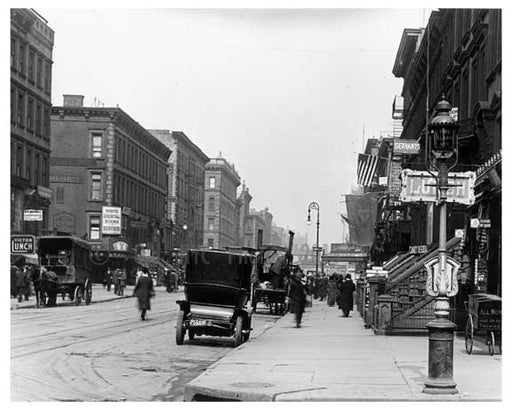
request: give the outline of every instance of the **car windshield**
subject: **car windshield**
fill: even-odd
[[[186,281],[190,283],[219,284],[241,288],[250,288],[250,279],[253,263],[253,258],[248,255],[224,252],[202,251],[196,252],[189,252],[186,271]]]

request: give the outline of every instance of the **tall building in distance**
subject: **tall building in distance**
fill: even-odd
[[[50,164],[50,185],[55,193],[55,198],[50,208],[50,225],[55,231],[71,233],[97,243],[104,243],[106,250],[111,236],[103,218],[104,207],[117,207],[122,210],[120,232],[114,235],[127,241],[132,248],[150,250],[152,255],[159,256],[165,248],[169,246],[163,233],[166,229],[165,208],[167,193],[167,162],[171,151],[120,108],[94,107],[84,107],[83,102],[84,97],[79,95],[65,95],[63,106],[53,107],[51,120],[53,149]]]
[[[220,249],[229,246],[233,246],[237,245],[238,228],[237,213],[237,188],[240,184],[241,180],[233,164],[228,163],[220,152],[218,158],[213,158],[206,164],[205,173],[205,185],[204,202],[205,206],[204,219],[204,238],[203,245],[208,247]]]
[[[149,130],[157,139],[171,149],[172,153],[169,158],[168,177],[167,217],[172,222],[171,245],[164,255],[166,259],[171,256],[169,252],[176,248],[183,250],[201,247],[203,243],[204,211],[204,192],[205,170],[206,164],[210,158],[181,131],[157,130]]]
[[[49,175],[51,143],[50,137],[51,86],[52,82],[52,56],[54,41],[54,32],[43,17],[31,9],[11,9],[11,57],[10,61],[11,73],[11,213],[11,232],[39,235],[47,233],[48,225],[48,210],[52,197],[52,192],[49,186]]]

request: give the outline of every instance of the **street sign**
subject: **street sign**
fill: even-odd
[[[35,237],[31,235],[11,235],[11,253],[35,253]]]
[[[428,248],[427,245],[415,245],[409,247],[409,253],[414,254],[423,254],[428,252]]]
[[[417,140],[413,139],[409,139],[393,138],[393,154],[418,154],[420,150],[420,144]]]
[[[402,188],[400,195],[400,200],[404,202],[435,202],[439,199],[436,184],[436,179],[429,173],[425,171],[415,171],[406,169],[401,172]],[[461,173],[448,173],[448,181],[447,202],[458,203],[468,205],[474,204],[475,198],[474,194],[475,176],[474,172],[468,171]],[[437,172],[432,172],[433,175],[437,176]]]
[[[43,221],[43,210],[26,209],[25,211],[24,209],[23,220],[26,221]]]
[[[321,252],[323,248],[321,247],[313,247],[313,251],[316,252]]]
[[[427,271],[426,289],[428,294],[435,297],[439,295],[441,289],[445,290],[448,297],[455,296],[458,292],[457,272],[461,265],[454,259],[448,256],[446,258],[446,268],[445,277],[441,277],[438,255],[427,261],[424,265]]]

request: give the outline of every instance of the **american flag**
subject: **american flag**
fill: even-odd
[[[375,174],[375,173],[379,159],[379,157],[375,155],[359,154],[358,158],[357,179],[357,184],[365,186],[370,186],[371,183]]]

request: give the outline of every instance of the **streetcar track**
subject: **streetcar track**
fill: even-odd
[[[95,332],[99,332],[111,330],[111,331],[101,335],[95,336],[91,335],[85,340],[79,340],[71,341],[43,349],[39,348],[23,353],[13,354],[12,350],[26,349],[32,347],[39,347],[40,340],[32,340],[28,343],[11,346],[11,359],[19,358],[41,353],[41,352],[65,348],[86,342],[99,340],[114,336],[155,326],[163,325],[164,321],[156,319],[168,314],[173,311],[165,311],[152,314],[151,320],[141,321],[129,328],[126,329],[127,319],[123,318],[104,323],[100,328],[97,324],[92,324],[87,327],[95,329]],[[38,339],[42,338],[46,342],[52,341],[66,337],[77,337],[81,335],[68,334],[78,330],[84,330],[86,327],[80,327],[70,330],[66,330],[64,335],[60,332],[52,332],[37,336]],[[119,327],[123,330],[118,331]]]

